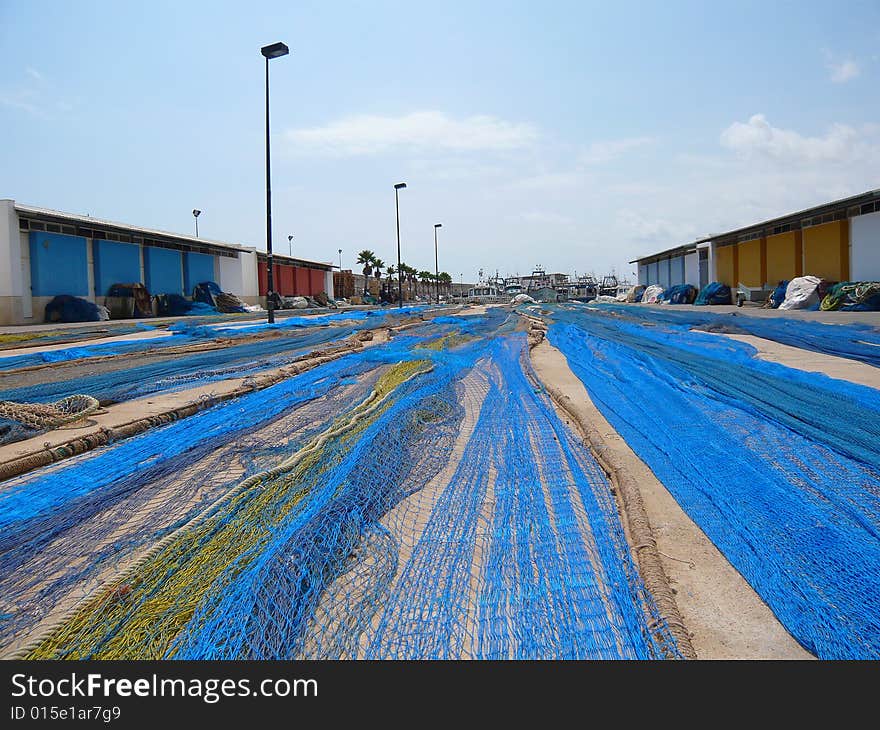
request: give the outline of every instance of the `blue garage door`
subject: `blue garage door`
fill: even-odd
[[[135,244],[124,243],[102,240],[96,240],[93,247],[96,296],[106,295],[108,290],[113,284],[122,283],[136,283],[141,281],[140,258],[139,247]]]
[[[185,254],[184,267],[184,271],[185,291],[187,296],[192,295],[193,289],[200,283],[214,280],[214,256],[206,254],[188,252]]]
[[[145,246],[144,251],[145,283],[151,294],[183,294],[182,261],[181,252],[173,250]]]
[[[83,237],[35,231],[29,233],[29,242],[32,296],[55,296],[61,294],[89,296],[87,242]]]

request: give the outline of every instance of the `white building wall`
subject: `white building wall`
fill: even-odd
[[[0,200],[0,324],[12,324],[21,323],[23,314],[21,298],[23,293],[21,238],[17,214],[14,207],[14,201],[10,199]]]
[[[250,303],[255,303],[259,295],[259,288],[257,270],[257,256],[256,251],[241,251],[239,254],[239,260],[241,268],[242,283],[242,293],[238,295]]]
[[[869,214],[857,216],[850,219],[850,279],[856,281],[880,281],[880,211]]]
[[[258,293],[257,270],[257,258],[255,252],[239,251],[237,259],[223,256],[217,256],[215,265],[218,273],[217,283],[223,291],[234,294],[249,304],[257,303]]]
[[[710,241],[697,248],[708,247],[709,251],[708,256],[708,270],[709,274],[708,279],[708,283],[718,282],[718,278],[716,268],[717,257],[716,256],[716,250],[717,246],[714,241]]]
[[[242,266],[239,258],[231,258],[223,256],[217,256],[215,259],[215,272],[217,276],[217,282],[222,291],[230,293],[240,297],[243,292],[243,285]]]
[[[329,271],[326,271],[324,277],[324,290],[330,299],[335,299],[334,289],[333,270]]]
[[[646,286],[649,285],[648,276],[648,266],[645,264],[638,264],[638,284]]]
[[[695,251],[684,256],[684,283],[690,284],[699,289],[699,259],[698,255]]]

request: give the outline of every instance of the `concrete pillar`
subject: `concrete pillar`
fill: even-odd
[[[324,277],[324,290],[330,299],[335,299],[334,288],[334,281],[333,274],[332,270],[330,271],[326,271]]]
[[[22,324],[22,299],[24,285],[30,286],[30,282],[23,282],[22,269],[21,234],[19,228],[19,223],[13,200],[4,198],[0,203],[0,324]]]

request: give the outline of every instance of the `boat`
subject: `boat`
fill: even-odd
[[[598,293],[598,284],[594,276],[590,275],[586,275],[577,277],[570,289],[569,299],[574,301],[589,302],[595,299]]]
[[[615,297],[619,294],[620,284],[616,276],[612,274],[604,276],[601,283],[598,288],[598,296],[608,296]]]

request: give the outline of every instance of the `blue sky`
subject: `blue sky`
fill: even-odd
[[[173,231],[191,232],[193,207],[201,208],[201,235],[265,248],[262,45],[283,39],[293,54],[272,62],[273,212],[276,251],[286,252],[289,233],[299,256],[335,261],[340,247],[346,269],[359,249],[371,248],[389,263],[396,257],[393,182],[409,183],[401,195],[402,258],[415,267],[433,269],[433,224],[441,221],[441,269],[472,280],[478,270],[527,273],[537,264],[556,271],[632,272],[628,259],[705,235],[880,186],[880,2],[443,2],[117,2],[0,0],[0,130],[5,141],[0,171],[0,197]]]

